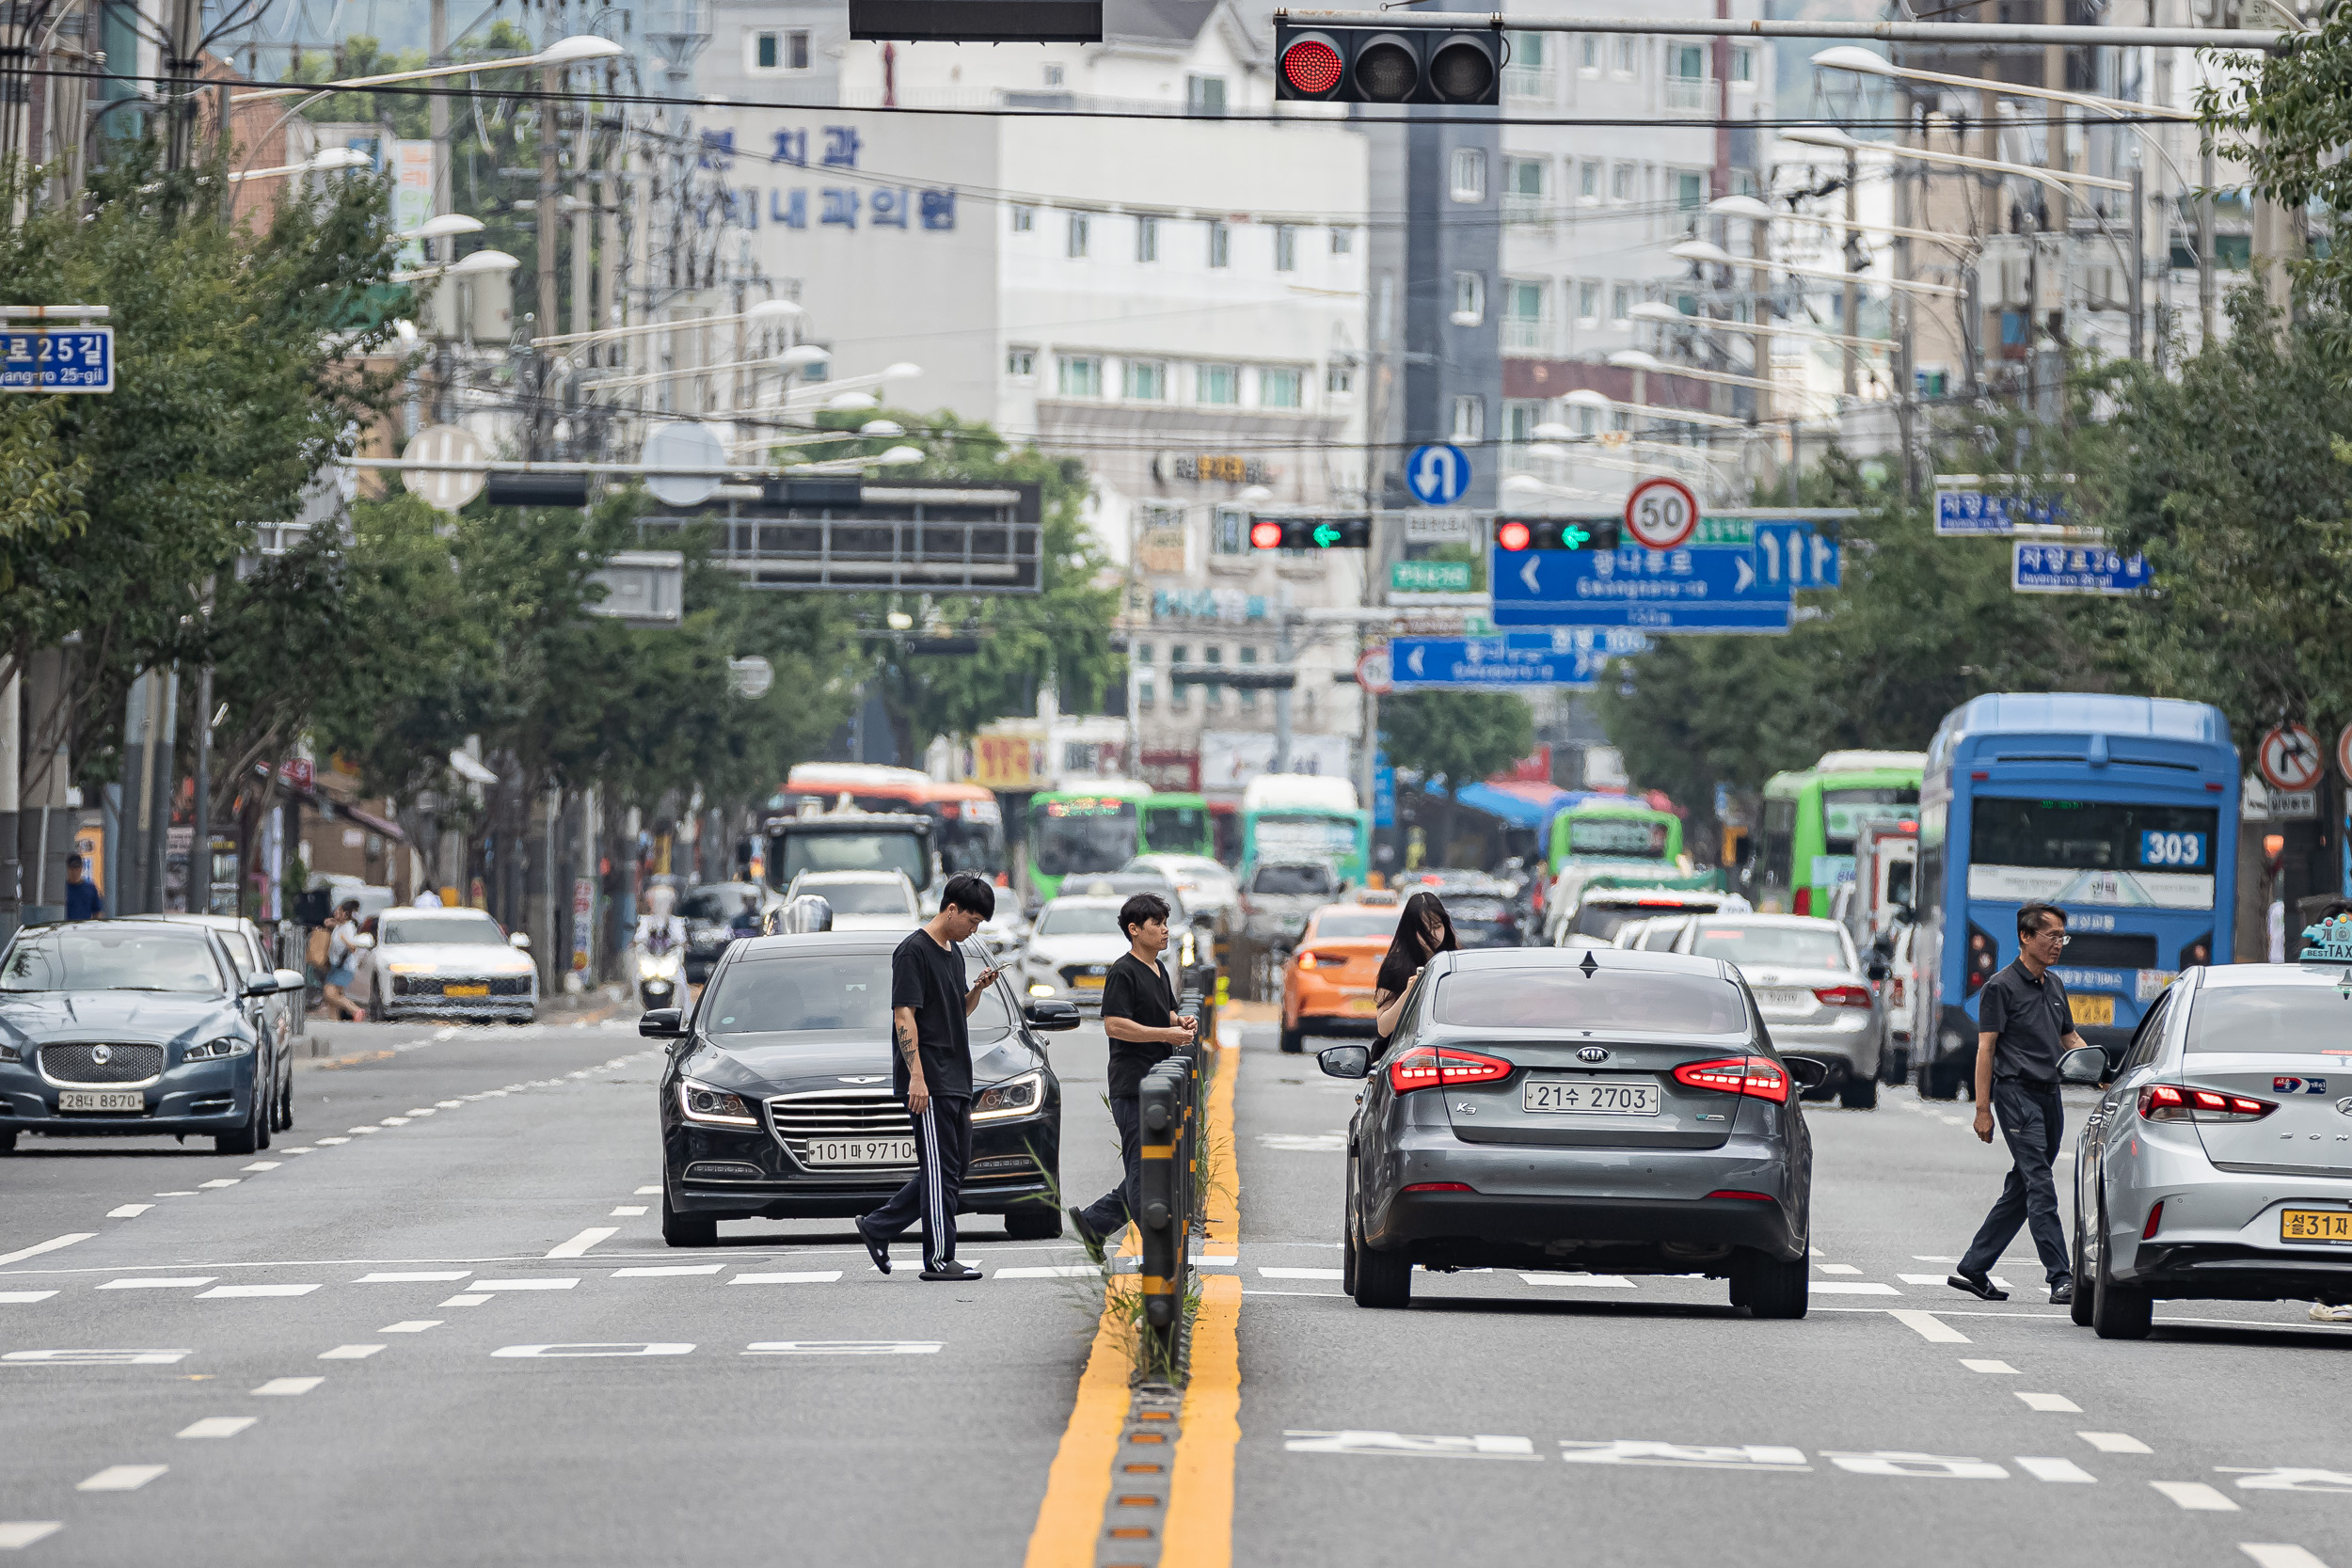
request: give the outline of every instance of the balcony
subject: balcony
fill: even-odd
[[[1501,322],[1501,348],[1504,354],[1549,354],[1551,347],[1550,324],[1547,319],[1507,316]]]
[[[1549,65],[1507,65],[1502,73],[1502,94],[1507,99],[1539,103],[1549,104],[1555,101],[1555,75]]]
[[[1501,197],[1502,215],[1505,226],[1517,228],[1548,229],[1552,217],[1548,196],[1540,194],[1517,193],[1506,191]]]
[[[1664,111],[1669,114],[1682,116],[1703,116],[1711,114],[1716,101],[1715,81],[1710,78],[1669,75],[1663,79]]]

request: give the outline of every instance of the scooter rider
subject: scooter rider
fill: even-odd
[[[685,921],[675,913],[676,890],[664,884],[650,889],[645,895],[644,914],[638,923],[632,940],[632,963],[638,977],[643,1004],[649,1008],[680,1005],[678,990],[688,936]]]

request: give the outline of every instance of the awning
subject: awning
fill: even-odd
[[[1513,781],[1501,783],[1483,783],[1462,786],[1454,796],[1461,804],[1495,816],[1511,826],[1540,831],[1558,808],[1559,800],[1569,793],[1550,785]]]

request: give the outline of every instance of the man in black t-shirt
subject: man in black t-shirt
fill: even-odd
[[[967,989],[957,942],[969,939],[993,911],[994,891],[985,879],[967,874],[947,880],[938,914],[904,941],[893,954],[891,995],[895,1091],[910,1110],[918,1158],[918,1172],[888,1202],[856,1221],[858,1231],[880,1272],[890,1274],[889,1244],[920,1216],[924,1227],[926,1280],[972,1281],[980,1272],[955,1260],[955,1221],[969,1148],[973,1085],[966,1020],[1000,972],[992,966]]]
[[[1124,1229],[1138,1206],[1142,1135],[1139,1087],[1148,1069],[1194,1037],[1195,1020],[1176,1018],[1174,998],[1158,958],[1168,942],[1169,906],[1156,895],[1137,894],[1123,904],[1118,916],[1121,933],[1130,938],[1130,950],[1113,964],[1104,989],[1103,1020],[1108,1041],[1108,1103],[1121,1140],[1122,1182],[1089,1207],[1069,1210],[1078,1237],[1099,1260],[1105,1243]]]

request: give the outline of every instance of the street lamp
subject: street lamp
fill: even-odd
[[[1961,289],[1911,279],[1889,278],[1835,269],[1812,267],[1763,258],[1736,257],[1708,241],[1685,241],[1672,247],[1669,254],[1680,259],[1703,264],[1738,268],[1762,268],[1802,277],[1817,278],[1844,284],[1856,283],[1885,287],[1903,292],[1958,298]]]
[[[1613,366],[1650,373],[1680,375],[1721,384],[1744,387],[1770,391],[1789,389],[1767,379],[1703,370],[1680,365],[1669,365],[1645,351],[1628,349],[1610,353],[1607,362]]]
[[[232,171],[225,177],[231,183],[253,180],[314,173],[335,172],[373,166],[373,160],[368,154],[347,148],[323,149],[311,157],[301,162],[260,169]],[[163,188],[163,182],[139,186],[139,194],[151,194]],[[211,183],[212,176],[198,176],[196,184]]]
[[[2072,184],[2124,192],[2131,190],[2130,182],[2096,176],[2044,168],[1894,143],[1866,143],[1832,126],[1798,126],[1782,131],[1783,139],[1803,146],[1817,147],[1851,155],[1866,150],[1884,152],[1894,156],[2024,177],[2057,187]]]
[[[1712,199],[1706,208],[1710,214],[1750,221],[1769,221],[1818,225],[1857,232],[1883,234],[1940,244],[1949,248],[1963,251],[1974,248],[1975,242],[1968,237],[1897,226],[1861,223],[1820,214],[1800,212],[1775,213],[1753,196],[1733,195]]]
[[[483,231],[485,225],[481,220],[465,214],[448,214],[430,218],[414,230],[399,233],[395,237],[403,241],[433,241]]]
[[[581,345],[662,332],[739,324],[769,325],[803,315],[803,309],[794,301],[778,298],[760,302],[743,312],[704,317],[674,319],[632,325],[540,337],[529,340],[529,346],[535,348]],[[787,354],[799,353],[800,349],[787,350]]]
[[[519,265],[519,260],[509,253],[494,249],[483,249],[469,254],[451,262],[391,275],[390,281],[405,283],[438,277],[463,277],[515,271]]]
[[[1948,74],[1899,66],[1869,50],[1852,44],[1823,49],[1810,57],[1815,67],[1884,78],[1931,83],[2002,96],[2026,96],[2073,104],[2118,118],[2126,115],[2148,116],[2193,123],[2201,118],[2196,112],[2150,103],[2145,104],[2023,84]]]
[[[231,94],[235,104],[306,95],[323,96],[332,91],[526,67],[564,67],[620,55],[627,52],[617,42],[592,35],[579,35],[564,39],[532,55],[458,63],[326,83],[265,88]]]
[[[1788,336],[1883,352],[1893,346],[1888,341],[1848,336],[1808,327],[1751,323],[1691,315],[1659,302],[1645,302],[1631,308],[1632,318],[1663,325],[1722,329],[1765,337]]]
[[[1613,400],[1592,388],[1578,388],[1563,395],[1562,402],[1572,406],[1582,407],[1605,414],[1619,411],[1650,416],[1664,421],[1687,423],[1713,428],[1745,430],[1749,424],[1743,420],[1697,410]],[[1537,424],[1533,433],[1539,441],[1565,441],[1589,438],[1589,433],[1578,432],[1554,420]]]

